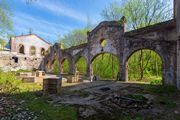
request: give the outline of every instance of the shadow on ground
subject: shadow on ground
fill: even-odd
[[[10,105],[5,105],[7,109],[3,111],[5,111],[4,116],[9,116],[16,117],[21,113],[22,116],[25,116],[25,120],[30,120],[34,119],[41,120],[93,120],[91,119],[98,120],[150,120],[154,119],[159,120],[169,120],[171,119],[176,120],[180,120],[180,94],[176,88],[172,86],[166,86],[132,83],[126,83],[114,81],[97,81],[90,83],[83,83],[71,85],[64,85],[62,88],[61,95],[57,96],[55,95],[51,95],[43,96],[43,92],[38,89],[31,90],[17,93],[9,96],[2,95],[4,100],[5,101],[9,101]],[[9,115],[10,112],[13,115]],[[27,113],[22,113],[25,111]],[[6,118],[2,117],[0,118]]]

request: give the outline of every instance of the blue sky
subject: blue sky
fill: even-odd
[[[97,24],[101,21],[103,20],[100,14],[103,9],[108,5],[115,0],[36,0],[38,1],[30,4],[26,4],[26,0],[8,0],[9,3],[12,10],[13,15],[12,17],[14,24],[14,33],[15,35],[28,34],[29,32],[29,28],[33,29],[32,30],[32,33],[36,33],[37,34],[41,37],[50,42],[53,43],[57,40],[57,36],[60,35],[62,36],[67,33],[74,29],[80,28],[84,28],[87,24],[87,18],[89,17],[92,24]]]

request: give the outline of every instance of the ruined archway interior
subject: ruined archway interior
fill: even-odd
[[[20,44],[19,47],[19,53],[24,54],[25,53],[24,50],[24,45]]]
[[[94,76],[96,76],[96,79],[103,80],[116,80],[119,70],[119,62],[117,57],[112,54],[108,53],[102,53],[98,55],[93,59],[92,64],[92,71]]]
[[[44,48],[42,48],[41,51],[41,56],[45,56],[45,52],[46,53]]]
[[[36,55],[36,49],[33,45],[31,48],[30,46],[30,55]]]
[[[69,72],[69,63],[67,59],[64,59],[61,63],[61,73],[64,74],[68,74]]]
[[[84,57],[80,57],[76,62],[76,70],[79,71],[80,74],[82,75],[86,75],[86,69],[87,65],[86,60]]]
[[[148,82],[152,84],[162,84],[162,60],[160,56],[154,51],[147,49],[141,49],[143,50],[139,50],[133,53],[128,60],[128,79],[129,81],[133,81]]]
[[[60,74],[60,64],[58,59],[55,59],[53,62],[52,66],[52,70],[53,74]]]

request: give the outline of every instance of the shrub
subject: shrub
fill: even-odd
[[[15,73],[8,72],[4,72],[0,71],[0,93],[4,93],[9,94],[16,92],[18,90],[18,86],[21,82],[19,79],[18,81],[15,75]]]
[[[152,85],[161,85],[162,84],[162,80],[158,79],[156,80],[151,80],[150,83]]]

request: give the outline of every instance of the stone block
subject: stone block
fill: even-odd
[[[62,77],[46,77],[48,78],[44,78],[43,81],[43,87],[44,95],[51,94],[60,94],[62,85]]]

